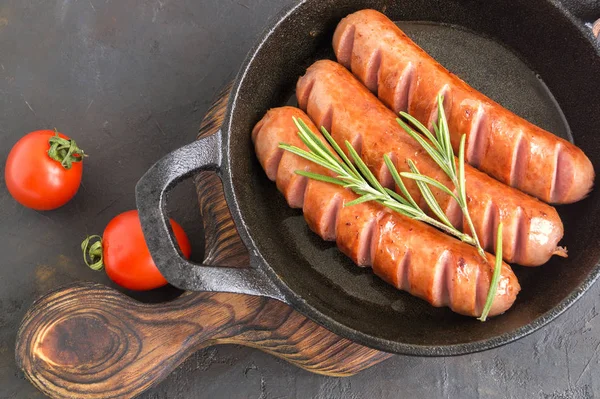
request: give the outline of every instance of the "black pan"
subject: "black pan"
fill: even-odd
[[[283,105],[291,99],[297,78],[318,58],[332,58],[331,39],[337,23],[344,16],[359,9],[372,8],[385,12],[429,53],[476,88],[513,111],[540,126],[577,143],[591,159],[596,170],[600,168],[600,54],[587,21],[600,17],[600,8],[594,0],[563,3],[552,0],[413,0],[407,1],[361,0],[306,0],[280,15],[246,58],[234,84],[221,133],[186,146],[161,159],[142,177],[135,190],[146,241],[159,269],[170,283],[185,290],[223,291],[267,296],[283,301],[334,332],[366,346],[390,352],[415,355],[456,355],[492,348],[527,335],[557,317],[588,289],[600,273],[600,207],[598,189],[582,202],[558,209],[566,227],[563,243],[569,247],[569,259],[554,259],[541,268],[514,268],[523,288],[513,308],[503,315],[483,323],[428,304],[384,283],[368,270],[358,268],[333,246],[309,231],[299,211],[290,209],[257,162],[250,137],[251,129],[269,108]],[[226,199],[239,233],[250,254],[251,268],[243,269],[200,266],[184,260],[174,244],[164,211],[168,191],[180,180],[200,170],[215,170],[223,181]]]

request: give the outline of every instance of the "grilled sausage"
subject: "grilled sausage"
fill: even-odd
[[[575,202],[585,197],[593,187],[594,171],[591,162],[578,147],[524,120],[475,90],[443,67],[412,41],[386,16],[374,10],[362,10],[348,16],[340,22],[334,34],[333,45],[338,61],[346,67],[387,105],[395,112],[406,111],[430,128],[437,115],[436,95],[441,92],[444,96],[444,108],[447,116],[454,149],[458,151],[461,134],[466,134],[466,159],[470,164],[502,182],[517,188],[546,202],[560,204]]]
[[[324,126],[344,149],[345,140],[350,142],[384,186],[393,189],[394,183],[383,159],[384,154],[388,154],[399,171],[410,171],[406,160],[412,159],[421,173],[437,180],[448,187],[452,187],[451,181],[421,146],[398,125],[395,114],[387,108],[363,85],[339,64],[332,61],[323,60],[315,62],[298,81],[296,93],[300,107],[320,126]],[[538,266],[546,262],[553,254],[566,256],[565,250],[556,246],[563,234],[563,225],[555,209],[551,206],[499,182],[465,164],[466,189],[469,211],[482,246],[489,251],[494,250],[498,223],[503,221],[503,259],[510,263],[516,263],[526,266]],[[458,229],[469,230],[458,205],[449,195],[438,189],[432,188],[432,192],[449,219]],[[414,181],[404,179],[411,195],[427,209],[426,205]]]
[[[316,133],[316,129],[306,114],[294,107],[271,109],[253,130],[252,137],[258,158],[269,178],[276,181],[278,189],[283,193],[291,206],[303,209],[305,219],[312,230],[326,240],[336,241],[339,249],[360,266],[372,266],[374,273],[393,286],[425,300],[437,307],[447,306],[455,312],[471,316],[480,316],[485,302],[493,271],[494,259],[490,254],[486,263],[474,248],[440,232],[434,228],[391,211],[378,203],[369,202],[346,207],[342,205],[358,197],[353,192],[336,185],[308,179],[295,174],[295,170],[309,170],[316,173],[329,174],[324,168],[278,148],[278,143],[283,142],[304,148],[291,117],[301,118]],[[513,304],[521,286],[509,265],[503,263],[498,288],[489,316],[502,314]]]

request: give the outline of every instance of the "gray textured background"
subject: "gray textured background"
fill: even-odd
[[[0,398],[41,398],[14,364],[14,342],[18,323],[34,298],[65,283],[85,279],[113,285],[103,274],[89,271],[80,260],[79,242],[86,233],[99,233],[115,214],[135,207],[133,191],[137,179],[157,158],[194,139],[198,126],[215,92],[233,77],[247,51],[272,15],[294,1],[258,0],[0,0],[0,173],[4,174],[4,161],[12,144],[25,133],[34,129],[56,127],[73,137],[91,156],[86,161],[83,186],[78,196],[66,206],[54,212],[40,213],[19,207],[0,184]],[[442,359],[395,357],[356,376],[343,379],[318,377],[256,350],[234,346],[204,349],[190,358],[166,380],[140,397],[145,398],[401,398],[590,398],[600,395],[599,359],[600,319],[596,309],[600,288],[597,284],[568,312],[543,330],[508,346],[474,355]],[[195,257],[201,256],[201,235],[194,192],[189,183],[179,187],[170,206],[173,216],[183,224],[195,243]],[[177,294],[176,290],[166,288],[150,296],[138,295],[143,300],[160,300]]]

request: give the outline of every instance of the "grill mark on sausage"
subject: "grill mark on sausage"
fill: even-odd
[[[518,243],[517,252],[517,257],[514,259],[522,259],[527,257],[527,251],[528,247],[527,242],[527,235],[530,230],[530,226],[531,220],[523,210],[521,217],[519,221],[519,235],[517,243]]]
[[[517,187],[522,183],[526,168],[527,160],[527,155],[529,152],[529,145],[525,136],[523,132],[520,132],[517,142],[514,148],[511,166],[510,182],[510,186]]]
[[[348,25],[346,29],[342,34],[338,47],[337,52],[337,56],[338,62],[344,66],[348,69],[350,69],[351,60],[353,51],[355,31],[356,29],[355,25]]]
[[[372,92],[377,95],[379,88],[379,83],[380,71],[382,60],[382,53],[381,48],[377,48],[373,53],[367,64],[366,73],[364,81],[365,86]]]
[[[307,187],[308,178],[304,176],[298,175],[294,175],[290,181],[290,184],[286,192],[286,198],[290,207],[295,208],[302,208],[304,203],[304,198]]]
[[[452,259],[448,259],[444,264],[442,272],[441,281],[442,288],[441,297],[441,306],[448,306],[450,303],[450,298],[451,286],[449,277],[451,274],[450,269],[451,265],[450,260]]]
[[[479,105],[475,118],[472,124],[470,133],[468,137],[466,156],[466,161],[476,168],[479,167],[485,146],[489,133],[488,121],[483,107]]]
[[[377,218],[373,217],[368,223],[362,232],[359,242],[359,247],[357,252],[358,256],[357,263],[360,266],[371,266],[372,264],[374,255],[373,250],[373,239],[375,235],[375,231],[377,226]]]
[[[356,133],[349,141],[352,146],[359,156],[359,157],[362,156],[362,136],[360,133]],[[345,143],[338,143],[343,150],[348,154],[348,152],[345,145],[342,145]]]
[[[297,90],[296,94],[298,102],[298,104],[301,109],[306,111],[310,95],[313,89],[316,80],[312,77],[306,85],[300,85],[296,86],[301,90]],[[305,79],[304,77],[300,79]]]
[[[283,155],[284,150],[277,147],[272,155],[264,161],[264,169],[268,177],[271,181],[275,181],[280,162]],[[257,139],[261,132],[265,122],[263,118],[253,129],[252,132],[252,140],[256,143]]]
[[[390,189],[394,188],[395,184],[391,173],[385,162],[382,160],[381,166],[377,175],[378,180],[379,180],[383,187],[390,188]],[[391,161],[395,166],[395,161],[396,157],[394,151],[387,154]]]
[[[475,308],[474,313],[477,315],[481,315],[487,298],[487,293],[490,287],[485,285],[485,279],[482,278],[480,269],[477,269],[475,276],[475,293],[474,304]]]
[[[332,132],[331,131],[333,116],[333,105],[330,105],[326,112],[322,115],[320,121],[317,121],[318,128],[324,127],[328,132]]]
[[[380,211],[374,219],[373,232],[371,236],[370,249],[370,256],[369,265],[371,266],[373,265],[377,249],[379,245],[380,237],[379,221],[385,213]]]
[[[559,158],[561,150],[561,145],[557,144],[555,147],[554,156],[554,164],[552,181],[550,189],[550,201],[555,203],[557,194],[557,187],[559,171]]]
[[[252,140],[255,141],[257,136],[264,125],[265,121],[264,119],[261,119],[255,126],[252,131],[251,136]]]
[[[567,195],[572,182],[570,177],[575,175],[574,166],[571,158],[561,143],[557,143],[555,153],[555,162],[553,179],[551,189],[550,202],[561,202]]]
[[[512,245],[513,250],[512,253],[512,259],[509,261],[513,261],[516,259],[520,259],[522,253],[525,249],[526,245],[525,241],[525,237],[527,226],[527,220],[525,213],[521,207],[518,207],[516,214],[516,219],[513,225],[515,225],[513,235],[514,239]]]
[[[451,261],[451,255],[449,250],[445,250],[439,258],[434,267],[435,272],[432,290],[432,304],[435,306],[443,306],[448,303],[449,293],[449,288],[447,284],[447,270],[449,266],[449,262]]]
[[[270,158],[265,166],[266,174],[270,180],[275,181],[284,151],[282,148],[278,148],[274,155]]]
[[[486,251],[494,253],[495,251],[495,243],[497,238],[498,214],[498,209],[494,202],[490,200],[487,205],[485,211],[483,222],[482,230],[483,234],[482,241],[482,246]]]
[[[342,200],[341,193],[335,190],[324,197],[316,197],[314,193],[320,193],[323,189],[328,190],[329,183],[317,181],[313,181],[309,179],[309,183],[305,192],[308,197],[306,197],[302,207],[302,210],[308,225],[311,229],[325,240],[330,241],[335,240],[337,235],[337,219],[339,216],[339,211]]]
[[[410,264],[411,254],[409,249],[407,249],[403,257],[398,264],[397,273],[398,284],[398,288],[407,292],[411,293],[410,286],[410,282],[409,278],[410,272]]]
[[[464,219],[462,211],[458,203],[455,199],[451,198],[450,199],[447,207],[444,211],[446,215],[454,227],[459,230],[463,232],[463,221]],[[457,194],[457,190],[453,190],[454,194]]]
[[[447,302],[447,306],[452,307],[455,299],[455,288],[454,290],[455,284],[455,280],[457,272],[457,267],[462,267],[461,262],[465,262],[461,256],[458,261],[458,265],[449,265],[445,277],[444,284],[446,285],[448,294]]]
[[[452,101],[451,97],[450,86],[446,83],[439,92],[434,98],[434,101],[427,125],[426,125],[429,130],[433,131],[433,127],[434,123],[438,120],[439,114],[438,116],[437,98],[439,95],[443,96],[442,105],[444,109],[444,112],[449,120],[449,112],[448,112],[451,107],[451,101]]]
[[[342,199],[339,194],[335,194],[324,213],[323,223],[325,224],[323,239],[327,241],[335,241],[337,234],[337,221],[342,203]]]
[[[422,194],[420,190],[414,193],[411,193],[414,200],[422,210],[426,212],[427,214],[431,215],[432,213],[428,204],[425,198]]]
[[[394,91],[393,100],[393,108],[396,113],[403,112],[407,112],[410,98],[409,97],[413,86],[413,82],[415,75],[415,66],[410,62],[403,71]]]

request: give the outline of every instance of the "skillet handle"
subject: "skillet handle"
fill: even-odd
[[[247,268],[219,267],[195,264],[185,259],[175,242],[171,226],[166,215],[166,201],[168,193],[177,183],[194,173],[203,170],[213,170],[218,172],[221,166],[221,132],[203,138],[176,150],[164,157],[153,165],[136,184],[136,202],[145,239],[150,252],[157,267],[168,282],[181,289],[193,291],[226,292],[263,296],[283,300],[283,295],[262,270],[252,267]]]

